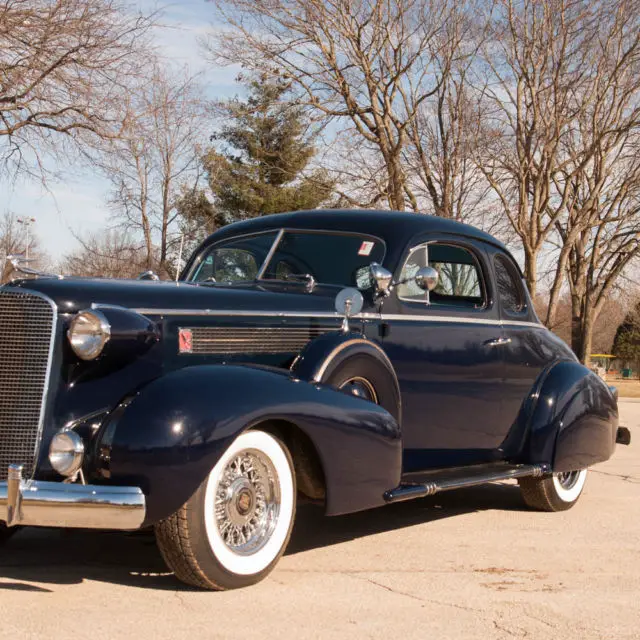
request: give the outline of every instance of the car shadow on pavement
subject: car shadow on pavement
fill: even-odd
[[[150,530],[132,533],[28,528],[20,531],[4,545],[0,547],[0,591],[9,590],[45,593],[55,590],[46,586],[78,584],[88,580],[152,589],[191,590],[173,576],[166,567],[155,544],[154,535]],[[320,547],[326,547],[375,534],[438,521],[443,518],[489,509],[506,510],[522,510],[526,508],[515,485],[492,484],[470,489],[457,491],[344,516],[325,518],[321,507],[312,505],[300,505],[287,555],[299,554]]]
[[[324,508],[306,504],[299,507],[295,526],[285,555],[297,554],[316,548],[329,546],[368,536],[432,522],[449,517],[480,511],[493,509],[505,511],[516,510],[521,511],[527,509],[517,485],[494,483],[463,490],[452,491],[421,499],[412,500],[362,512],[329,518],[324,516]]]

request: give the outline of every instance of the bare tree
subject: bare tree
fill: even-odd
[[[300,102],[310,106],[324,118],[349,121],[351,132],[379,153],[385,170],[384,190],[381,195],[390,207],[402,210],[408,201],[416,209],[415,198],[407,178],[403,155],[408,142],[411,126],[425,102],[436,97],[444,75],[449,73],[451,57],[460,51],[453,40],[462,36],[463,30],[452,28],[463,2],[435,0],[340,0],[271,0],[264,2],[249,0],[219,0],[217,4],[222,18],[230,28],[217,36],[212,47],[218,60],[241,64],[249,69],[283,75],[297,87]]]
[[[635,135],[631,146],[622,145],[614,149],[600,149],[591,165],[573,179],[574,210],[556,225],[563,241],[561,254],[568,252],[567,273],[571,296],[572,316],[571,344],[578,357],[585,363],[589,363],[594,326],[621,275],[640,258],[640,137]]]
[[[112,140],[100,156],[97,163],[112,185],[110,203],[115,212],[117,221],[126,231],[143,234],[146,268],[170,270],[168,258],[172,242],[176,240],[171,231],[177,224],[178,213],[176,206],[183,183],[196,183],[200,173],[199,162],[200,150],[199,143],[203,137],[206,124],[204,105],[196,79],[187,75],[163,71],[156,67],[149,81],[132,99],[130,110],[136,116],[129,118],[119,139]]]
[[[0,138],[3,142],[2,155],[5,167],[27,172],[42,170],[42,151],[60,150],[66,140],[74,140],[84,135],[112,136],[118,133],[122,117],[123,96],[127,93],[127,81],[140,75],[141,48],[148,46],[146,35],[153,19],[136,14],[124,0],[0,0]]]
[[[592,44],[600,38],[600,26],[609,5],[582,0],[499,0],[491,35],[483,49],[483,71],[478,83],[491,107],[485,117],[490,125],[487,144],[479,146],[478,165],[496,195],[501,208],[520,240],[524,255],[525,277],[532,296],[536,295],[539,256],[555,229],[555,224],[565,210],[566,200],[554,190],[554,178],[563,167],[563,141],[570,136],[576,118],[583,106],[583,97],[591,80],[594,61]],[[580,149],[588,156],[590,149]]]
[[[445,27],[447,36],[441,39],[441,45],[434,59],[435,76],[440,78],[433,97],[422,104],[408,126],[409,143],[404,155],[409,170],[411,190],[416,196],[410,201],[414,210],[420,209],[445,217],[478,222],[484,226],[489,187],[475,163],[476,147],[483,144],[484,119],[482,94],[472,84],[473,71],[479,50],[487,38],[491,21],[491,3],[453,2]]]
[[[31,231],[28,235],[25,228],[18,220],[18,216],[10,211],[5,211],[0,218],[0,262],[2,269],[0,276],[0,284],[6,282],[13,273],[13,268],[7,260],[7,256],[14,255],[26,256],[29,252],[30,262],[28,266],[35,268],[44,268],[48,262],[48,258],[42,250],[38,236]]]
[[[147,267],[145,255],[141,251],[140,243],[135,241],[129,234],[121,230],[108,229],[98,233],[92,234],[84,238],[79,238],[81,248],[64,257],[60,262],[58,268],[60,272],[68,275],[79,276],[114,278],[134,278]]]

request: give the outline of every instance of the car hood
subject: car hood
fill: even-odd
[[[248,311],[252,310],[284,312],[288,311],[335,312],[335,297],[341,288],[330,286],[316,286],[312,292],[307,292],[303,284],[255,283],[234,286],[218,285],[203,285],[181,282],[70,278],[59,279],[51,278],[39,278],[17,281],[5,286],[22,288],[42,293],[52,299],[61,313],[74,313],[80,310],[90,308],[92,304],[116,305],[137,310],[143,313],[162,315],[163,310],[211,310]]]

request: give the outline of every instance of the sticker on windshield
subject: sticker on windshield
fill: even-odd
[[[369,256],[374,246],[374,242],[370,241],[363,241],[358,252],[358,255],[363,256]]]

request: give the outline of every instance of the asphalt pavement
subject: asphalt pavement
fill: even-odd
[[[551,514],[527,510],[514,483],[502,483],[430,497],[349,516],[326,519],[316,507],[301,508],[289,550],[269,579],[252,588],[226,593],[199,592],[182,586],[164,567],[151,535],[27,529],[20,532],[0,551],[0,633],[2,638],[110,638],[193,640],[220,638],[370,638],[409,639],[448,638],[640,639],[640,403],[621,402],[621,422],[632,429],[632,446],[618,448],[612,460],[591,470],[582,498],[570,512]]]

